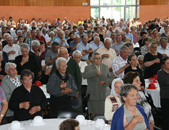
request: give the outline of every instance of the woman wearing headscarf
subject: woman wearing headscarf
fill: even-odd
[[[113,116],[116,110],[121,106],[121,102],[119,98],[119,90],[120,86],[124,83],[123,82],[121,78],[117,78],[113,80],[112,83],[111,87],[111,91],[110,95],[106,98],[105,103],[105,111],[104,113],[105,119],[109,121],[109,125],[110,124]]]

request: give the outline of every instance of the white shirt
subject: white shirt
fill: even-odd
[[[7,53],[11,51],[15,51],[16,53],[15,54],[11,54],[8,56],[9,60],[15,60],[15,57],[19,56],[20,54],[21,56],[20,46],[16,44],[13,44],[13,46],[11,48],[8,44],[4,46],[3,51]]]
[[[46,32],[45,36],[42,32],[41,35],[42,36],[46,39],[44,40],[47,41],[47,40],[49,37],[49,36]]]
[[[84,61],[80,61],[80,63],[78,63],[78,64],[80,68],[81,73],[84,73],[85,68],[87,65],[88,64]],[[82,85],[89,85],[87,83],[87,79],[83,79],[83,76],[82,79]]]

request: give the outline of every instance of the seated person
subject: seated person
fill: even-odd
[[[150,130],[149,123],[147,116],[142,107],[138,105],[136,105],[137,99],[138,89],[134,85],[126,84],[121,86],[120,87],[120,98],[123,104],[122,106],[117,109],[113,116],[111,127],[111,130],[123,130],[127,129],[132,130]]]
[[[0,51],[0,83],[2,79],[7,75],[5,71],[5,62],[3,60],[3,53],[4,52]]]
[[[119,96],[119,90],[120,86],[124,83],[123,82],[120,78],[117,78],[113,80],[111,86],[111,91],[110,95],[106,98],[105,103],[105,111],[104,113],[105,119],[109,121],[109,124],[111,124],[113,115],[117,109],[121,106],[121,102]]]
[[[56,61],[56,68],[57,68],[56,72],[51,75],[48,82],[47,87],[47,91],[49,92],[50,96],[50,116],[54,118],[56,118],[58,114],[59,111],[64,110],[70,110],[72,105],[71,101],[71,97],[73,97],[77,96],[77,86],[74,79],[72,75],[68,73],[66,73],[67,63],[66,59],[62,57],[59,57]]]
[[[20,121],[32,119],[36,116],[42,116],[42,110],[46,108],[47,104],[47,100],[43,92],[39,87],[32,84],[34,76],[32,72],[30,70],[26,69],[21,72],[21,77],[20,79],[22,83],[22,85],[16,88],[13,92],[10,99],[9,104],[9,108],[14,111],[14,120],[16,120]]]

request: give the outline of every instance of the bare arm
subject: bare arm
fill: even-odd
[[[122,73],[129,65],[127,62],[126,65],[118,70],[118,71],[115,72],[116,74],[117,75]]]
[[[54,58],[47,61],[46,65],[52,64],[58,57],[57,55],[55,58],[54,56]]]
[[[72,50],[75,50],[78,43],[77,41],[72,48]]]
[[[148,67],[156,63],[160,63],[160,59],[158,58],[157,58],[154,60],[145,62],[144,65],[146,67]]]
[[[6,99],[2,101],[2,109],[0,113],[1,115],[5,115],[6,112],[8,108],[8,103],[7,99]],[[1,122],[2,120],[4,118],[0,116],[0,124]]]

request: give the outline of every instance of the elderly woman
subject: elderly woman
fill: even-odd
[[[142,42],[142,45],[144,46],[141,46],[140,51],[143,56],[149,52],[150,48],[149,49],[150,39],[148,38],[144,38]]]
[[[13,92],[10,99],[9,104],[9,108],[14,111],[14,120],[16,120],[20,121],[32,119],[36,116],[42,116],[42,110],[46,108],[47,104],[47,100],[43,92],[39,87],[32,84],[34,76],[32,72],[30,70],[26,69],[21,72],[21,76],[20,79],[22,83],[22,85],[16,88]]]
[[[3,53],[4,52],[0,51],[0,83],[2,79],[7,75],[5,71],[5,62],[3,60]]]
[[[105,111],[104,113],[105,119],[109,121],[109,125],[112,121],[112,118],[116,110],[121,106],[121,102],[119,96],[119,89],[122,84],[123,84],[123,80],[122,82],[121,78],[117,78],[113,80],[111,86],[111,91],[110,95],[106,98],[105,103]]]
[[[30,69],[34,74],[35,75],[35,79],[36,79],[39,71],[39,63],[34,56],[30,55],[29,54],[29,45],[25,43],[23,43],[20,47],[22,55],[17,56],[15,59],[15,63],[17,66],[17,70],[19,75],[21,74],[22,70],[26,69]]]
[[[82,55],[80,51],[78,50],[77,50],[73,52],[73,57],[77,62],[78,64],[82,75],[83,77],[84,70],[87,65],[88,64],[84,61],[81,61],[81,57]],[[86,96],[87,85],[87,81],[85,78],[84,80],[82,76],[82,83],[81,89],[82,95],[82,99],[83,101],[85,94]]]
[[[138,90],[134,85],[127,84],[120,86],[120,98],[123,104],[122,106],[117,109],[113,116],[111,127],[111,130],[150,130],[149,124],[146,113],[145,113],[143,108],[141,106],[137,105],[136,104],[137,100]]]
[[[89,65],[85,67],[85,70],[83,74],[83,78],[88,80],[87,94],[90,94],[89,102],[88,103],[89,113],[91,113],[91,117],[92,117],[96,114],[99,114],[104,113],[104,106],[105,98],[109,95],[107,94],[108,90],[108,86],[110,85],[111,81],[111,76],[109,72],[108,66],[105,66],[107,65],[101,63],[101,56],[98,52],[94,52],[92,55],[93,64]]]
[[[128,61],[130,65],[130,66],[125,69],[125,74],[126,74],[131,71],[134,72],[138,72],[139,74],[140,80],[141,78],[142,86],[145,86],[144,77],[143,79],[142,70],[139,68],[138,63],[137,56],[134,54],[132,54],[128,56]]]
[[[158,70],[162,69],[161,68],[161,61],[163,56],[159,53],[157,51],[157,43],[153,42],[151,42],[149,46],[150,50],[150,52],[145,55],[144,58],[144,63],[145,69],[144,78],[147,79],[151,77],[152,77],[157,74]]]
[[[71,97],[73,97],[77,95],[77,87],[74,79],[72,75],[68,73],[66,73],[67,64],[65,63],[67,62],[65,58],[61,57],[59,57],[56,61],[56,68],[57,68],[56,72],[51,75],[48,82],[47,86],[47,90],[49,93],[51,97],[50,98],[50,116],[56,118],[59,111],[64,110],[70,110],[72,105],[71,101]]]
[[[6,62],[5,69],[5,70],[7,74],[7,76],[6,76],[2,79],[1,86],[4,91],[7,101],[9,101],[10,97],[11,97],[12,93],[13,92],[15,88],[19,87],[21,84],[20,80],[20,76],[16,75],[16,64],[14,63],[9,63],[11,62],[7,63]],[[12,112],[9,108],[6,114],[6,120],[9,124],[12,120],[13,122],[13,110]]]
[[[60,130],[79,130],[79,122],[76,120],[72,119],[68,119],[66,120],[65,120],[60,124],[59,129]]]
[[[169,87],[168,89],[169,83],[169,79],[168,81],[169,77],[169,57],[164,57],[162,60],[162,69],[158,71],[157,75],[157,79],[160,86],[160,94],[162,113],[162,120],[163,124],[162,125],[164,130],[168,130],[169,128],[169,110],[168,112],[169,108],[169,104],[168,106],[169,101],[169,97],[168,92],[169,94]]]
[[[143,107],[143,108],[145,112],[148,117],[150,129],[153,130],[154,130],[154,121],[151,109],[151,107],[148,102],[145,96],[145,95],[141,90],[141,84],[139,76],[139,73],[137,72],[128,72],[124,77],[123,80],[125,85],[126,84],[128,83],[133,85],[137,87],[138,91],[138,97],[137,104]]]

